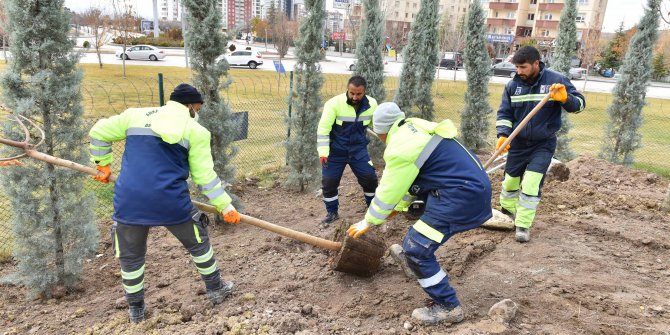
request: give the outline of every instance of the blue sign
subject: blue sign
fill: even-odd
[[[494,34],[487,34],[486,37],[487,37],[487,41],[493,43],[493,42],[497,42],[512,43],[514,39],[514,35]]]
[[[286,72],[284,67],[282,63],[281,64],[279,60],[273,60],[273,62],[276,72],[283,73],[285,73]]]

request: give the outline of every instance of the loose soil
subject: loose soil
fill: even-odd
[[[391,257],[385,256],[379,273],[368,279],[332,271],[328,265],[329,252],[275,235],[252,226],[210,225],[210,234],[224,278],[236,283],[235,293],[221,305],[213,306],[207,302],[203,284],[185,249],[163,228],[153,229],[150,234],[145,280],[148,320],[137,325],[129,324],[123,303],[118,261],[112,255],[108,229],[110,222],[101,223],[101,240],[98,255],[86,263],[86,276],[80,290],[55,299],[26,301],[23,287],[0,286],[0,334],[409,334],[670,334],[670,217],[659,209],[669,182],[654,175],[587,157],[580,157],[568,164],[571,177],[565,182],[550,180],[545,184],[543,198],[528,244],[514,242],[513,232],[478,229],[456,235],[437,251],[437,257],[457,290],[466,314],[465,321],[456,325],[423,326],[410,319],[412,310],[425,304],[426,296],[415,281],[407,279]],[[318,223],[324,213],[321,197],[313,192],[298,194],[288,192],[276,181],[249,179],[242,181],[236,190],[246,204],[246,214],[332,240],[338,230],[362,218],[365,210],[362,192],[348,169],[340,190],[341,207],[339,223],[323,228]],[[488,320],[487,312],[492,305],[507,297],[519,305],[518,313],[508,326]],[[401,215],[376,230],[389,244],[400,243],[412,220]],[[501,172],[491,175],[496,206]],[[0,277],[12,273],[17,266],[11,263],[0,264]]]

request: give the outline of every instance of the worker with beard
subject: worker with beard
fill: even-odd
[[[368,207],[375,194],[375,190],[378,184],[378,180],[367,150],[368,140],[366,134],[366,129],[371,126],[372,115],[377,106],[377,101],[373,98],[365,95],[367,82],[363,77],[357,75],[349,79],[346,92],[332,98],[325,103],[317,131],[317,149],[322,169],[322,193],[327,213],[321,224],[330,224],[339,218],[339,198],[338,189],[345,166],[349,165],[359,183],[363,189],[365,201]]]
[[[584,96],[578,92],[566,76],[546,68],[544,63],[540,61],[540,52],[532,46],[524,46],[517,51],[511,60],[517,69],[517,73],[513,79],[507,83],[497,115],[496,128],[497,137],[496,150],[500,148],[507,138],[521,122],[543,98],[547,93],[551,94],[549,100],[512,141],[503,152],[508,151],[507,160],[500,198],[502,212],[513,217],[516,228],[515,240],[522,243],[530,241],[530,229],[533,223],[540,200],[541,190],[546,172],[556,149],[557,139],[556,135],[561,127],[561,110],[571,113],[581,113],[586,105]]]

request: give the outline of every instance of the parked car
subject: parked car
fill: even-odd
[[[507,76],[513,79],[517,72],[516,67],[515,65],[509,62],[502,62],[492,66],[491,70],[493,75],[496,76]]]
[[[453,70],[455,69],[457,70],[459,66],[459,64],[457,64],[456,60],[452,59],[442,58],[444,59],[441,59],[439,64],[439,68],[445,68],[449,70]]]
[[[587,70],[584,68],[579,67],[575,68],[571,68],[569,71],[571,81],[573,79],[585,79],[587,74]]]
[[[117,58],[121,59],[124,58],[127,60],[150,60],[155,61],[166,58],[166,55],[164,51],[156,47],[148,45],[136,45],[127,47],[125,53],[121,50],[117,50],[115,54]]]
[[[259,66],[263,64],[263,58],[262,54],[258,51],[244,50],[239,51],[235,51],[230,54],[225,56],[226,59],[231,66],[247,66],[251,69],[255,69]]]

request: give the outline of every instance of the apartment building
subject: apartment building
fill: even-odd
[[[397,0],[382,0],[380,4],[385,16],[385,21],[386,31],[390,41],[386,41],[394,46],[397,44],[405,44],[410,28],[416,17],[421,6],[421,0],[415,0],[403,1]],[[438,10],[441,22],[445,20],[456,26],[459,21],[463,19],[467,11],[469,0],[440,0]]]
[[[229,32],[235,29],[240,29],[241,32],[249,32],[251,20],[254,17],[261,17],[262,13],[262,4],[261,0],[224,0],[222,6],[224,26]]]
[[[499,57],[504,57],[516,50],[524,40],[533,39],[537,42],[538,47],[547,60],[551,58],[561,13],[565,5],[563,0],[483,0],[484,7],[488,8],[487,25],[488,39],[493,45]],[[587,39],[595,39],[599,37],[608,0],[577,0],[577,14],[576,18],[577,36],[579,47],[583,47]]]
[[[181,5],[179,0],[159,0],[159,14],[160,20],[165,21],[181,21]]]

